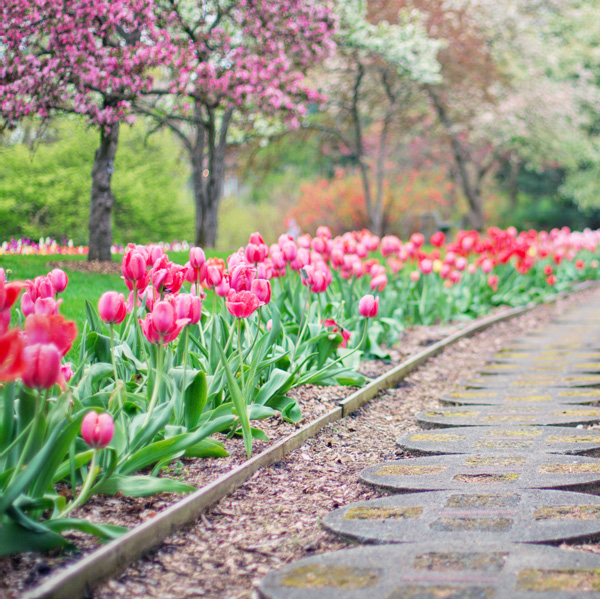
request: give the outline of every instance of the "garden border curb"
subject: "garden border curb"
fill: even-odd
[[[557,294],[542,304],[532,303],[487,318],[445,338],[410,358],[347,397],[335,408],[276,443],[272,446],[214,481],[173,504],[153,518],[135,527],[122,536],[101,547],[75,563],[61,570],[40,585],[24,593],[23,599],[74,599],[90,594],[92,589],[107,579],[116,577],[132,563],[157,546],[170,535],[198,519],[202,512],[238,488],[256,472],[279,461],[313,437],[327,424],[343,419],[371,400],[381,391],[394,386],[413,370],[459,340],[470,337],[496,324],[528,312],[539,305],[550,304],[570,293],[575,293],[594,287],[594,282],[586,281]]]

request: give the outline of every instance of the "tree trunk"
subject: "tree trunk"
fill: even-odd
[[[89,249],[88,260],[111,261],[111,249],[113,237],[112,226],[112,210],[114,203],[114,197],[111,187],[111,180],[114,169],[114,162],[118,145],[119,123],[114,123],[109,131],[101,129],[100,145],[95,153],[94,163],[92,171],[92,181],[89,226]]]
[[[217,123],[214,109],[207,108],[207,120],[203,122],[199,117],[202,106],[198,105],[196,109],[197,115],[197,131],[191,159],[196,210],[195,235],[195,243],[199,246],[214,248],[217,240],[219,207],[223,192],[225,173],[226,144],[228,129],[234,109],[229,108],[225,111],[221,119],[219,132],[217,129]]]
[[[510,205],[511,211],[515,211],[517,207],[518,195],[518,178],[520,173],[521,167],[521,161],[518,158],[509,160],[509,169],[510,167],[508,183],[509,189]]]

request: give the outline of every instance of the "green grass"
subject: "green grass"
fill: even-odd
[[[110,290],[116,290],[127,296],[128,292],[124,282],[119,275],[89,274],[70,269],[66,266],[64,269],[68,276],[69,282],[67,290],[59,297],[63,299],[59,312],[68,319],[76,322],[79,333],[83,331],[85,320],[85,301],[88,300],[93,306],[97,305],[98,300],[103,293]],[[10,272],[9,276],[10,280],[25,280],[47,274],[51,269],[48,263],[54,261],[81,261],[86,258],[74,256],[38,256],[0,255],[0,267]],[[189,252],[169,252],[169,257],[174,263],[185,264],[189,259]],[[72,349],[66,358],[74,358],[79,347],[80,337],[79,335]],[[216,256],[225,259],[229,252],[206,252],[210,256]],[[117,256],[113,259],[120,262],[121,257]]]

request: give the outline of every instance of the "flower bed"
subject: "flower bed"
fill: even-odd
[[[226,439],[241,438],[247,456],[268,437],[258,422],[277,415],[290,425],[303,419],[298,391],[309,385],[362,385],[366,380],[359,370],[361,356],[387,358],[405,326],[472,318],[499,304],[519,305],[545,297],[577,280],[596,277],[599,232],[490,230],[485,237],[465,230],[449,245],[440,233],[431,237],[432,250],[424,252],[424,238],[417,233],[406,244],[391,235],[380,240],[364,230],[333,239],[326,228],[320,228],[315,237],[302,236],[296,241],[284,234],[270,247],[255,233],[246,246],[225,260],[206,258],[201,248],[191,248],[187,265],[172,264],[162,246],[127,246],[121,267],[129,295],[109,290],[95,307],[88,303],[78,360],[72,366],[63,360],[78,332],[60,314],[60,295],[68,289],[67,275],[59,269],[26,282],[8,281],[0,270],[0,373],[2,405],[0,431],[0,534],[6,541],[0,549],[3,554],[70,546],[72,540],[63,533],[74,530],[110,539],[122,533],[123,527],[73,517],[95,495],[139,497],[164,493],[186,493],[195,488],[180,476],[161,476],[176,459],[227,456]]]

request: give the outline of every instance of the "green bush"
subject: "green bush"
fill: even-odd
[[[25,237],[36,239],[42,236],[73,239],[76,244],[87,244],[88,234],[89,202],[93,159],[99,135],[96,130],[88,128],[80,120],[62,120],[53,124],[52,129],[46,132],[33,151],[24,143],[0,147],[0,241],[12,237]],[[180,158],[180,150],[175,140],[167,131],[159,132],[146,139],[146,129],[143,122],[131,127],[122,126],[113,179],[113,189],[116,199],[114,211],[114,239],[116,243],[193,238],[194,208],[187,184],[189,176],[186,160]]]

